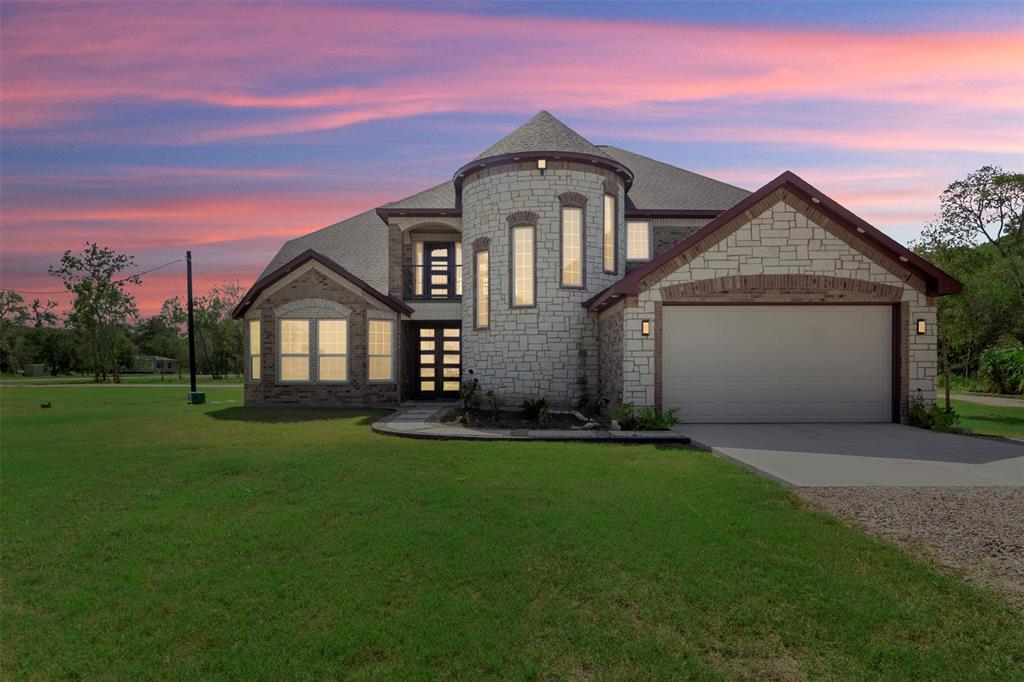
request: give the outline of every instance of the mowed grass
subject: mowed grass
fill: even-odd
[[[1017,407],[1011,407],[991,406],[956,400],[951,400],[952,405],[960,417],[959,425],[969,427],[975,434],[1003,436],[1013,436],[1024,437],[1024,401]],[[940,404],[945,404],[941,395],[939,399]]]
[[[363,411],[245,409],[238,389],[209,388],[206,406],[187,407],[182,388],[5,388],[2,393],[2,677],[156,678],[647,679],[1005,679],[1020,675],[1024,661],[1024,619],[997,597],[917,562],[900,550],[802,507],[790,492],[729,463],[686,448],[537,443],[477,443],[417,441],[374,435],[366,425],[376,414]]]

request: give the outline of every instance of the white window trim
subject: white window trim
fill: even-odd
[[[628,220],[626,223],[626,258],[627,262],[648,262],[653,256],[653,230],[650,221]],[[648,249],[648,256],[645,258],[631,258],[629,254],[629,224],[641,224],[646,225]]]
[[[393,316],[376,315],[368,314],[366,329],[367,344],[366,349],[366,374],[368,384],[393,384],[397,383],[397,376],[396,359],[398,354],[396,344],[396,333],[397,323]],[[372,322],[385,322],[391,324],[391,345],[390,343],[391,377],[388,379],[370,379],[370,362],[371,358],[380,357],[386,357],[382,355],[371,355],[370,348],[370,330]]]

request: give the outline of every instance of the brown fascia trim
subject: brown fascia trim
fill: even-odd
[[[623,181],[627,192],[633,182],[634,176],[629,168],[611,158],[584,153],[557,151],[530,151],[497,155],[474,160],[464,165],[456,171],[453,178],[456,194],[456,205],[461,212],[461,189],[466,178],[473,173],[484,168],[510,163],[543,159],[554,161],[568,161],[594,165],[608,169],[620,176]]]
[[[380,207],[374,210],[386,224],[391,217],[405,216],[414,217],[461,217],[462,213],[461,208],[412,208],[390,207]]]
[[[389,296],[383,294],[367,283],[351,273],[331,259],[311,249],[308,249],[286,263],[255,282],[251,288],[232,312],[232,317],[239,320],[265,289],[307,262],[313,260],[346,279],[374,298],[401,314],[408,315],[413,314],[413,309],[402,302]]]
[[[959,293],[964,287],[959,281],[886,235],[790,171],[786,171],[712,220],[706,225],[586,301],[582,305],[589,310],[601,310],[623,296],[635,296],[653,284],[644,280],[674,258],[692,247],[721,227],[739,217],[750,208],[777,190],[784,188],[810,205],[819,209],[841,226],[893,257],[897,262],[919,272],[926,283],[928,295],[945,295]]]
[[[637,218],[715,218],[723,212],[722,210],[674,209],[656,209],[626,208],[625,213],[626,219]]]

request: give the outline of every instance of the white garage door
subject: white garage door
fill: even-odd
[[[664,306],[662,338],[663,401],[666,406],[680,408],[680,419],[690,422],[772,422],[891,421],[892,308],[887,306],[765,306]]]

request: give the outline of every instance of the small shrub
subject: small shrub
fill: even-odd
[[[601,394],[593,394],[583,393],[580,398],[579,405],[580,412],[587,417],[592,419],[602,416],[610,401]]]
[[[623,430],[667,430],[678,422],[678,408],[663,410],[655,406],[646,406],[638,409],[630,402],[619,406],[613,410],[613,416]]]
[[[907,421],[909,425],[941,432],[956,432],[959,416],[952,407],[943,407],[936,403],[927,406],[919,393],[911,398],[908,408]]]
[[[540,398],[535,400],[527,399],[521,403],[521,410],[522,408],[524,418],[530,421],[537,421],[542,410],[547,410],[548,406],[545,398]]]
[[[551,425],[553,418],[547,405],[542,405],[538,413],[537,420],[539,424],[542,428],[547,428]]]
[[[1024,393],[1024,346],[994,346],[984,350],[979,357],[979,370],[982,377],[986,382],[988,390],[996,393],[1015,394]]]
[[[496,421],[498,416],[498,409],[499,403],[497,393],[492,389],[487,391],[486,396],[487,405],[492,417],[492,419]]]
[[[479,382],[475,377],[471,376],[462,380],[459,391],[459,396],[465,410],[469,410],[474,405],[478,402],[477,393],[479,386]],[[469,374],[473,375],[473,370],[469,370]]]

